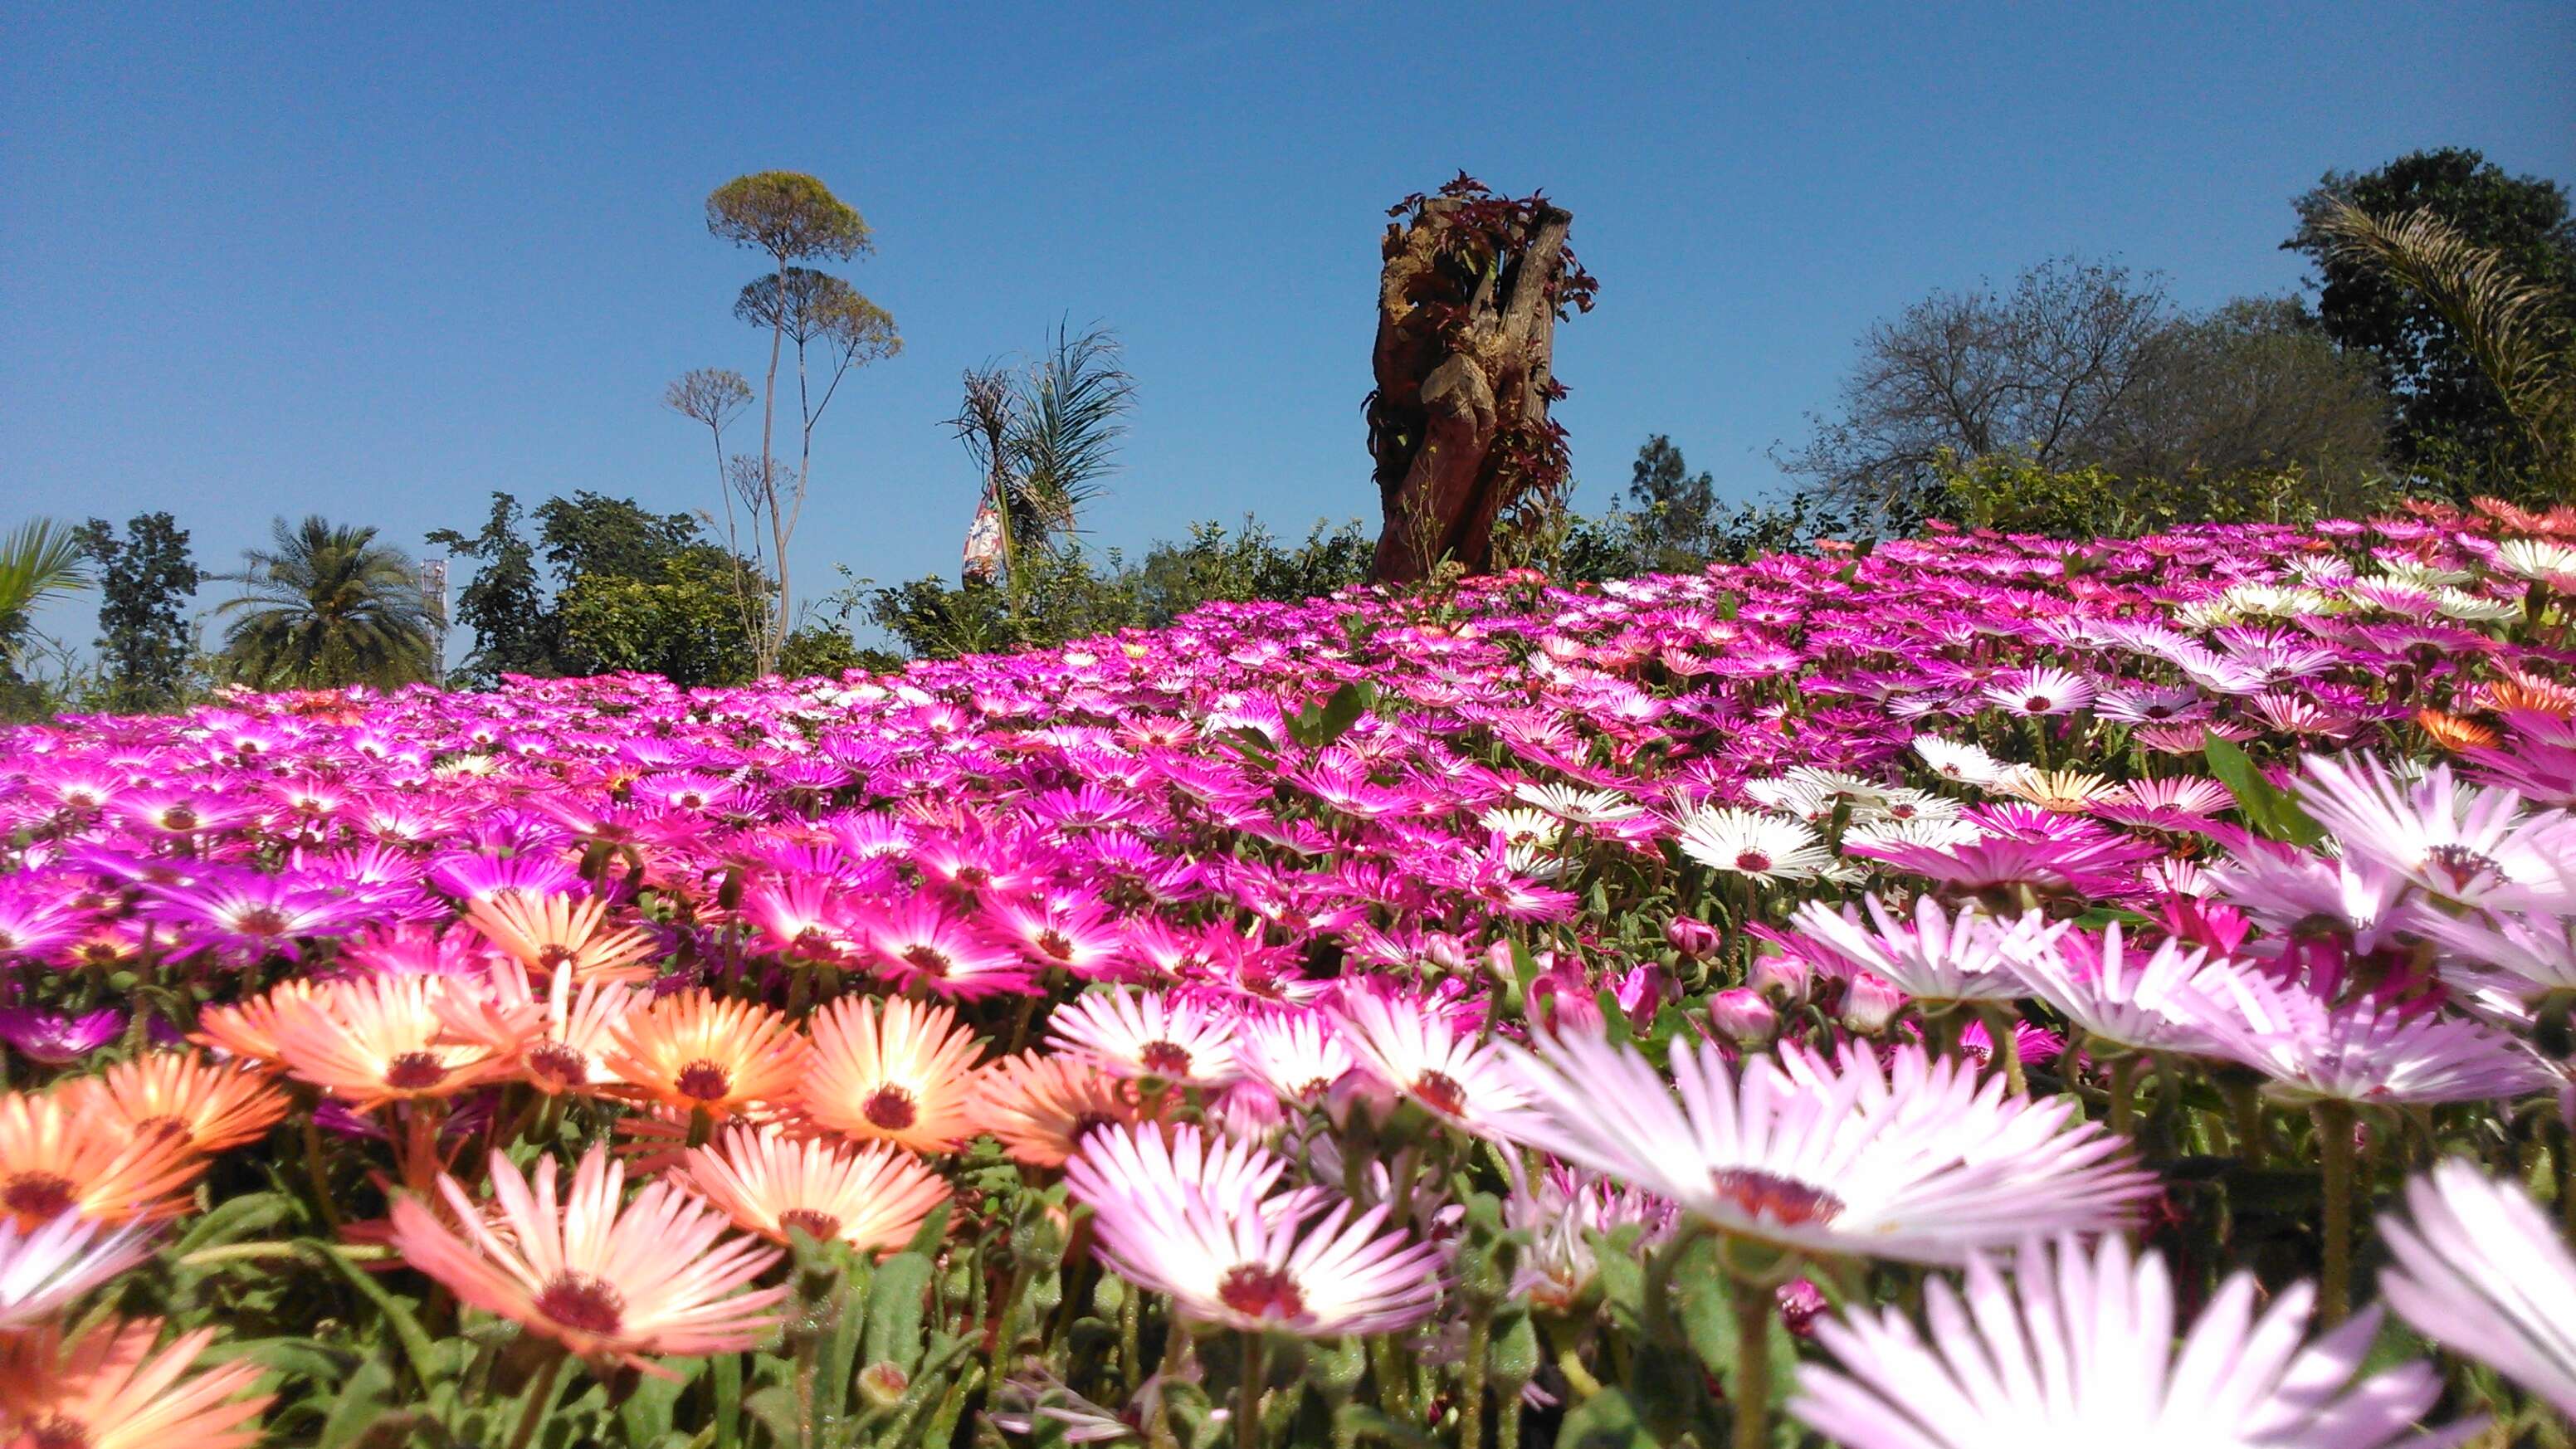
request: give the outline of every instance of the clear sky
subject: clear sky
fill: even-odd
[[[666,380],[697,364],[758,371],[765,349],[728,307],[759,263],[704,233],[704,193],[751,169],[811,170],[865,214],[881,246],[852,276],[898,319],[907,349],[850,385],[825,425],[797,560],[802,579],[952,572],[974,499],[973,470],[945,429],[962,367],[1035,346],[1059,315],[1114,325],[1142,389],[1122,474],[1089,521],[1099,542],[1131,546],[1253,511],[1283,532],[1374,510],[1361,429],[1383,208],[1464,168],[1502,189],[1544,188],[1575,214],[1575,246],[1602,283],[1599,307],[1558,334],[1583,507],[1612,496],[1645,434],[1664,431],[1739,497],[1777,481],[1764,452],[1828,403],[1861,328],[1922,295],[2071,251],[2162,271],[2186,304],[2296,287],[2288,200],[2329,168],[2365,168],[2422,145],[2471,144],[2511,170],[2576,180],[2576,7],[2561,4],[2067,5],[840,5],[29,5],[7,0],[0,25],[0,519],[173,510],[217,568],[283,513],[368,521],[415,550],[427,529],[479,522],[487,494],[598,489],[674,510],[716,503],[703,437],[657,404]]]

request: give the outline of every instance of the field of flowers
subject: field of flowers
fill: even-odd
[[[1572,592],[1517,575],[1413,595],[1203,608],[1171,629],[869,677],[685,693],[653,678],[525,681],[491,694],[251,696],[182,717],[74,719],[0,734],[0,1438],[15,1449],[1138,1444],[1971,1446],[2037,1431],[2170,1446],[2569,1442],[2576,1382],[2570,1013],[2576,990],[2576,515],[2490,510],[2075,543],[1952,533]]]

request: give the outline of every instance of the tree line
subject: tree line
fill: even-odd
[[[67,709],[170,709],[219,689],[451,683],[642,670],[690,687],[899,664],[903,658],[1029,647],[1170,619],[1202,601],[1303,598],[1367,580],[1388,549],[1355,519],[1285,541],[1251,518],[1232,529],[1206,522],[1135,557],[1086,543],[1082,513],[1113,476],[1137,386],[1108,327],[1058,322],[1031,359],[995,359],[965,372],[950,429],[966,451],[978,505],[960,573],[881,585],[836,566],[837,586],[800,600],[790,559],[826,412],[856,371],[901,351],[895,320],[824,263],[849,263],[874,251],[868,223],[814,177],[769,171],[733,179],[707,198],[708,232],[765,258],[731,306],[763,342],[758,385],[732,367],[693,367],[671,382],[662,402],[706,433],[716,506],[671,514],[583,489],[530,504],[498,491],[479,527],[435,529],[425,541],[469,569],[452,611],[413,557],[366,526],[284,518],[234,572],[205,573],[170,513],[68,527],[39,519],[0,539],[0,709],[22,719]],[[1572,581],[1696,567],[1815,540],[1903,533],[1929,520],[2080,535],[2227,518],[2291,519],[2368,511],[2410,494],[2554,504],[2576,499],[2576,229],[2564,188],[2455,148],[2412,153],[2368,173],[2331,172],[2294,203],[2289,248],[2313,266],[2308,296],[2241,298],[2201,311],[2177,307],[2163,277],[2099,259],[2041,259],[2004,284],[1938,291],[1865,331],[1835,404],[1801,443],[1772,450],[1790,483],[1765,498],[1734,504],[1662,434],[1639,449],[1626,489],[1593,514],[1573,510],[1569,474],[1495,515],[1486,563],[1538,565]],[[1476,192],[1409,201],[1388,245],[1411,245],[1432,210],[1461,230],[1485,217],[1497,266],[1516,226],[1562,238],[1564,212]],[[97,648],[86,659],[38,634],[39,607],[92,584],[99,592]],[[1381,476],[1417,427],[1384,400],[1385,368],[1369,416]],[[189,606],[205,583],[235,586],[202,622]],[[1439,233],[1424,243],[1431,275],[1458,259]],[[459,659],[440,658],[450,626],[472,641]],[[1427,546],[1414,561],[1436,584],[1444,566]],[[757,447],[731,447],[757,406]]]

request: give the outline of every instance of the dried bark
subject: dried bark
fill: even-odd
[[[1373,359],[1376,388],[1365,407],[1384,520],[1371,577],[1381,583],[1423,579],[1445,558],[1472,573],[1492,570],[1496,524],[1512,511],[1551,501],[1563,489],[1567,471],[1563,432],[1548,416],[1549,404],[1563,393],[1552,372],[1553,329],[1569,304],[1588,311],[1594,285],[1567,245],[1572,216],[1537,195],[1515,201],[1495,196],[1463,175],[1435,197],[1416,196],[1397,206],[1383,242],[1379,321]]]

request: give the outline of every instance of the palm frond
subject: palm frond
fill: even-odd
[[[1116,470],[1116,448],[1125,431],[1124,416],[1134,405],[1135,381],[1120,365],[1121,347],[1114,333],[1096,322],[1078,335],[1060,323],[1047,354],[1031,369],[1011,446],[1024,508],[1047,534],[1072,531],[1079,509],[1102,493],[1104,479]]]
[[[2340,198],[2330,200],[2314,221],[2334,256],[2381,273],[2391,282],[2422,297],[2458,337],[2534,445],[2544,469],[2561,473],[2576,461],[2576,351],[2556,291],[2519,273],[2497,250],[2475,244],[2428,207],[2389,217],[2375,216]]]
[[[34,519],[19,526],[0,541],[0,663],[14,662],[29,633],[31,613],[44,602],[75,592],[88,584],[87,556],[75,531],[49,519]]]

